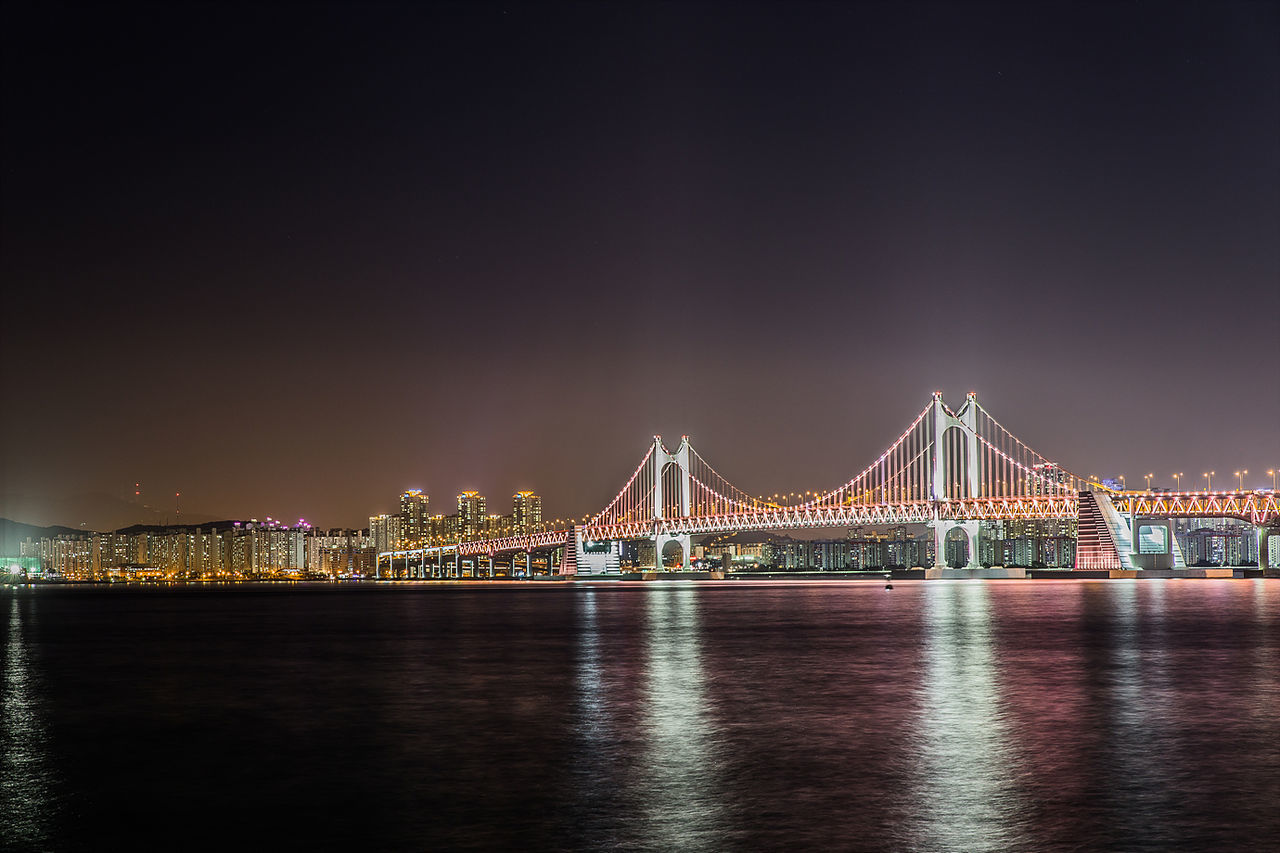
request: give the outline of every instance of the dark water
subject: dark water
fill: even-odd
[[[0,598],[3,645],[3,717],[0,721],[0,844],[10,849],[707,850],[1276,850],[1280,845],[1280,581],[1223,581],[898,583],[892,592],[870,583],[292,587],[19,590]]]

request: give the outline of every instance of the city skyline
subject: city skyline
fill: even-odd
[[[149,493],[136,481],[113,502],[108,496],[97,496],[101,512],[113,515],[115,522],[95,525],[79,520],[79,526],[88,530],[108,531],[135,525],[190,525],[234,519],[258,521],[262,519],[284,524],[301,523],[319,528],[359,528],[369,512],[405,516],[407,500],[413,495],[422,500],[424,517],[432,517],[426,507],[432,490],[421,488],[402,489],[396,494],[384,494],[376,505],[354,520],[328,521],[308,512],[300,514],[251,512],[212,513],[195,510],[179,511],[180,494],[162,494],[158,504],[146,504]],[[1259,466],[1252,468],[1223,469],[1220,474],[1216,469],[1198,474],[1175,471],[1170,473],[1148,472],[1139,474],[1119,472],[1078,474],[1087,479],[1114,489],[1153,489],[1182,492],[1274,489],[1280,466],[1265,469]],[[800,503],[830,489],[835,483],[829,482],[821,489],[761,493],[755,496],[763,500],[775,500],[784,505]],[[464,497],[479,498],[478,509],[472,508],[469,513],[483,517],[486,498],[481,489],[462,489],[437,491],[437,496],[454,496],[458,501],[458,513],[462,513]],[[564,526],[591,518],[600,507],[583,509],[564,509],[546,519]],[[9,520],[31,525],[76,527],[77,522],[69,519],[41,517],[38,509],[35,519],[1,515]],[[517,489],[511,496],[518,503],[522,495],[536,495],[532,489]],[[172,500],[173,513],[162,506],[164,500]],[[536,497],[541,518],[541,496]],[[68,505],[50,501],[51,506]],[[122,512],[130,517],[122,522]]]
[[[17,0],[0,4],[0,307],[0,603],[1,847],[29,850],[268,849],[343,850],[1264,850],[1280,833],[1272,782],[1280,772],[1280,220],[1280,1],[990,0],[403,0],[306,2]]]
[[[459,495],[459,515],[431,517],[428,531],[413,532],[413,510],[369,518],[369,528],[317,528],[308,523],[291,524],[274,519],[167,525],[137,525],[115,532],[57,531],[3,522],[5,560],[0,572],[41,581],[195,581],[424,579],[425,573],[407,560],[387,561],[387,550],[405,552],[457,539],[464,495]],[[1060,518],[985,521],[972,542],[957,527],[943,541],[932,536],[927,524],[856,524],[841,531],[756,530],[706,536],[687,555],[695,568],[732,572],[829,572],[902,571],[923,565],[965,566],[972,546],[977,565],[1002,569],[1080,570],[1076,546],[1089,547],[1076,519]],[[1268,568],[1259,564],[1266,552],[1251,523],[1237,517],[1170,519],[1166,529],[1176,537],[1185,568]],[[432,577],[512,578],[523,568],[524,576],[558,574],[566,564],[564,547],[542,547],[527,555],[509,554],[500,562],[481,550],[457,568],[438,563],[428,568]],[[536,519],[539,497],[523,491],[515,495],[512,515],[491,515],[469,538],[492,538],[538,532],[546,528]],[[617,570],[655,565],[657,552],[653,541],[642,539],[621,543]],[[534,518],[521,518],[521,503],[535,507]],[[1280,536],[1271,536],[1270,553],[1280,555]]]
[[[544,574],[619,576],[626,567],[679,568],[705,556],[723,571],[739,556],[707,549],[695,537],[727,541],[751,531],[768,539],[780,531],[805,531],[811,540],[800,551],[770,552],[767,558],[786,570],[864,568],[866,554],[857,558],[844,544],[814,550],[823,532],[843,528],[851,541],[865,529],[926,530],[909,549],[898,551],[941,571],[940,562],[964,571],[1019,571],[1028,568],[1098,571],[1170,571],[1213,566],[1215,559],[1261,568],[1280,552],[1280,536],[1273,534],[1280,509],[1275,489],[1245,489],[1246,470],[1235,471],[1236,487],[1212,490],[1211,472],[1205,472],[1206,490],[1175,491],[1155,485],[1149,472],[1144,487],[1073,472],[1038,453],[996,419],[971,392],[955,410],[937,393],[877,460],[837,488],[818,493],[750,495],[733,484],[684,435],[674,451],[658,436],[611,503],[590,518],[545,520],[541,496],[525,489],[512,494],[510,514],[490,513],[487,497],[471,489],[455,495],[456,513],[432,513],[430,495],[419,488],[402,492],[397,513],[369,516],[367,530],[321,530],[301,518],[296,526],[274,520],[127,528],[116,535],[34,530],[4,523],[6,545],[24,573],[38,554],[40,571],[89,580],[164,572],[167,579],[294,577],[399,578],[532,577],[537,552]],[[756,549],[753,562],[767,556]]]
[[[2,267],[11,322],[2,376],[15,393],[4,429],[2,517],[74,525],[90,518],[33,518],[28,509],[91,494],[180,494],[184,513],[305,517],[326,526],[355,526],[407,488],[498,495],[533,488],[564,518],[602,507],[653,435],[690,435],[748,491],[828,489],[872,460],[930,392],[976,393],[1040,451],[1076,472],[1198,487],[1203,470],[1225,488],[1246,468],[1255,487],[1280,460],[1280,381],[1267,363],[1280,323],[1280,70],[1275,6],[1241,3],[1140,9],[1084,6],[680,6],[268,7],[6,7],[5,94],[15,132],[6,135]]]

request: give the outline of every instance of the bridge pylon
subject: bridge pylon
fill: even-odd
[[[682,565],[687,566],[691,558],[691,537],[688,533],[676,534],[662,532],[660,522],[668,516],[664,490],[664,476],[670,466],[675,466],[679,473],[675,480],[676,494],[673,508],[681,518],[690,516],[691,498],[690,450],[688,435],[682,436],[682,441],[674,453],[667,450],[660,437],[655,435],[652,457],[654,492],[654,525],[655,569],[663,569],[663,551],[668,543],[674,542],[679,544],[682,552]]]
[[[964,406],[955,415],[943,404],[941,392],[935,392],[932,404],[933,409],[935,445],[932,462],[932,497],[934,501],[943,501],[949,496],[977,497],[981,495],[982,472],[978,433],[978,406],[975,392],[968,392]],[[955,528],[963,529],[968,537],[968,569],[981,568],[979,556],[979,522],[937,517],[928,525],[934,530],[935,552],[934,567],[946,567],[945,546],[948,533]],[[947,432],[953,429],[961,431],[964,450],[958,459],[953,457],[960,448],[947,441]],[[949,482],[963,486],[958,496],[948,487]]]
[[[962,568],[974,569],[982,567],[978,556],[979,538],[981,522],[971,520],[965,521],[946,519],[936,519],[928,523],[934,534],[935,554],[934,567],[947,567],[945,547],[948,535],[952,530],[959,529],[964,531],[968,540],[968,550],[967,565]]]
[[[943,403],[940,392],[935,392],[933,405],[937,446],[933,457],[932,486],[934,500],[944,500],[948,495],[948,474],[960,475],[962,467],[967,497],[979,497],[981,485],[981,470],[977,424],[977,404],[975,392],[968,392],[964,406],[954,416]],[[951,458],[952,452],[945,438],[949,429],[959,429],[964,437],[967,453],[959,460]]]

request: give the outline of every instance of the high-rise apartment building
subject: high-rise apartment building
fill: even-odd
[[[399,548],[402,540],[401,516],[383,514],[376,516],[371,516],[369,520],[369,536],[373,541],[378,552],[385,552]]]
[[[515,535],[524,535],[540,530],[542,523],[542,498],[530,491],[519,491],[513,495],[513,505],[512,530]]]
[[[487,521],[486,514],[486,499],[475,491],[465,491],[457,496],[458,516],[458,533],[463,541],[473,540],[477,538],[484,532]]]
[[[429,535],[429,523],[430,515],[428,511],[429,496],[419,489],[412,489],[403,493],[400,498],[401,533],[404,541],[410,544],[421,544]]]
[[[459,541],[459,517],[456,513],[448,516],[435,516],[432,520],[432,530],[437,542],[446,544]]]
[[[314,530],[308,538],[307,566],[309,570],[334,577],[359,577],[373,574],[376,554],[372,541],[363,531],[336,528],[326,531]]]

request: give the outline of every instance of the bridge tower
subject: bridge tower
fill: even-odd
[[[953,416],[942,402],[941,392],[935,392],[933,402],[935,451],[932,462],[932,500],[945,501],[948,496],[947,482],[949,473],[957,473],[963,468],[965,497],[980,497],[982,475],[977,426],[978,409],[975,392],[968,392],[964,406]],[[945,566],[945,545],[948,532],[956,528],[963,529],[968,538],[968,568],[980,568],[978,549],[980,522],[937,518],[929,523],[934,532],[935,554],[935,566]],[[967,451],[966,458],[958,460],[951,458],[950,444],[945,439],[947,430],[959,429],[964,438]]]
[[[663,476],[669,465],[674,465],[679,469],[677,507],[680,516],[690,516],[691,486],[689,462],[690,454],[689,438],[684,434],[680,445],[674,453],[668,451],[659,436],[655,435],[652,457],[654,492],[653,498],[654,520],[655,568],[661,569],[663,565],[663,551],[668,543],[674,542],[680,545],[682,553],[682,564],[687,567],[691,558],[691,538],[689,534],[670,534],[660,532],[660,523],[665,516],[666,510],[663,481]]]

